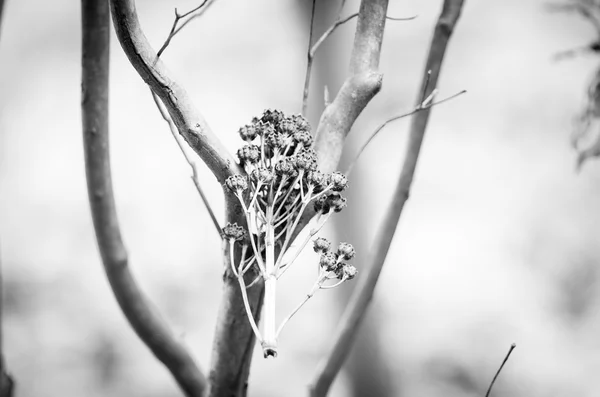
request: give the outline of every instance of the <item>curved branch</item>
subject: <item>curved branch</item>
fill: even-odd
[[[409,140],[403,166],[397,183],[392,201],[384,213],[383,222],[376,234],[373,251],[368,255],[371,262],[370,269],[366,277],[361,277],[357,289],[353,295],[339,323],[338,331],[335,337],[332,348],[318,367],[310,391],[311,397],[325,396],[342,365],[349,351],[371,299],[395,232],[401,214],[408,197],[428,121],[431,108],[427,108],[414,115],[411,123]],[[437,22],[430,47],[425,69],[427,77],[423,79],[420,95],[417,103],[421,103],[435,90],[449,39],[458,20],[464,0],[445,0],[441,14]]]
[[[82,119],[88,192],[96,236],[101,256],[110,285],[123,313],[137,334],[159,360],[165,364],[187,396],[202,396],[206,383],[205,377],[185,348],[177,341],[168,327],[141,291],[129,269],[127,253],[123,243],[117,217],[111,177],[109,151],[108,122],[108,102],[110,21],[108,5],[105,1],[82,0]]]
[[[319,160],[320,168],[325,172],[334,171],[341,157],[344,141],[352,126],[362,111],[373,97],[380,91],[382,82],[382,74],[378,73],[378,68],[385,26],[388,0],[362,0],[360,5],[357,25],[350,65],[351,76],[344,83],[333,101],[325,110],[322,115],[317,128],[315,146]]]
[[[240,173],[239,168],[233,158],[220,141],[213,133],[204,119],[195,107],[186,91],[171,78],[163,62],[158,58],[141,29],[137,15],[134,0],[110,0],[113,21],[118,39],[126,55],[140,76],[161,99],[180,133],[194,150],[204,161],[220,183],[224,183],[226,178],[236,173]]]

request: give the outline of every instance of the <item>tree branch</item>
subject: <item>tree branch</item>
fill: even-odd
[[[325,172],[334,171],[341,157],[344,140],[357,118],[369,102],[381,90],[382,76],[378,71],[379,60],[385,25],[388,0],[362,0],[359,11],[357,26],[350,65],[351,75],[344,83],[334,100],[324,111],[317,128],[315,146],[319,160],[320,168]]]
[[[495,382],[514,349],[516,348],[516,344],[512,343],[505,357],[497,371],[494,376],[491,382],[485,395],[485,397],[489,397],[492,389],[495,383]]]
[[[220,183],[224,183],[225,179],[233,174],[240,173],[239,168],[231,155],[212,132],[204,119],[194,106],[186,91],[171,78],[166,68],[148,42],[140,26],[135,7],[134,0],[110,0],[113,21],[118,39],[126,55],[140,76],[161,99],[180,133],[194,150],[204,161]]]
[[[14,389],[14,381],[10,375],[7,372],[4,359],[3,338],[3,324],[2,317],[3,289],[2,290],[3,281],[2,277],[1,260],[0,262],[0,397],[12,397]],[[0,32],[1,34],[2,21],[4,6],[4,0],[0,0]]]
[[[369,255],[371,264],[367,276],[360,278],[359,283],[339,324],[332,348],[324,359],[319,365],[310,388],[310,395],[314,397],[325,396],[342,365],[349,351],[371,299],[396,229],[401,214],[408,197],[429,116],[431,109],[425,109],[412,117],[408,146],[404,162],[392,201],[385,212],[384,220],[377,233],[372,251]],[[431,75],[423,80],[418,101],[419,104],[432,93],[436,86],[440,73],[442,63],[449,39],[458,20],[464,0],[445,0],[441,14],[436,25],[427,60],[425,70],[431,71]],[[363,67],[374,63],[361,57],[356,63],[356,67]]]
[[[108,104],[110,19],[108,5],[105,1],[82,0],[82,119],[88,192],[94,226],[100,252],[109,281],[116,298],[124,314],[137,334],[159,360],[165,364],[187,396],[202,396],[206,383],[204,376],[184,347],[177,341],[160,316],[147,300],[138,286],[129,269],[127,254],[121,236],[113,193],[110,167],[108,125]]]
[[[0,397],[12,397],[14,390],[14,381],[12,377],[8,374],[6,367],[4,358],[3,331],[3,301],[4,303],[3,294],[3,280],[2,275],[1,254],[0,256]],[[2,10],[2,5],[0,0],[0,15]]]

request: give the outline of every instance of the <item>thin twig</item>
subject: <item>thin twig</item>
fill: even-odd
[[[178,23],[183,19],[196,12],[203,8],[209,0],[204,0],[200,5],[189,11],[183,14],[179,14],[176,7],[175,10],[175,17],[170,31],[166,39],[161,47],[157,53],[157,58],[159,58],[169,45],[173,37],[188,23],[196,16],[191,16],[188,20],[184,21],[182,25],[178,28]]]
[[[512,343],[510,347],[508,352],[504,359],[493,378],[490,384],[486,393],[485,397],[489,397],[493,386],[502,369],[509,358],[512,352],[515,348],[516,344]]]
[[[309,48],[307,52],[307,66],[303,93],[302,114],[306,115],[307,111],[312,67],[313,60],[317,50],[334,31],[340,26],[348,22],[359,15],[359,13],[354,13],[344,18],[341,17],[341,12],[345,3],[344,0],[341,4],[336,21],[327,29],[313,45],[311,45],[312,41],[314,24],[315,0],[313,0],[313,4],[309,37]],[[416,14],[415,16],[402,18],[397,18],[386,16],[386,19],[394,21],[407,21],[417,18]]]
[[[117,36],[125,54],[140,76],[160,98],[180,133],[186,141],[207,165],[220,183],[224,183],[228,177],[242,172],[232,155],[212,131],[200,113],[193,104],[190,97],[184,89],[172,79],[164,64],[158,57],[150,45],[141,28],[135,6],[134,0],[110,0],[113,23]]]
[[[222,229],[210,204],[200,184],[198,169],[199,165],[194,155],[189,152],[189,147],[182,137],[179,133],[175,125],[157,95],[153,92],[151,92],[154,101],[162,117],[167,123],[172,134],[186,160],[192,169],[192,174],[191,178],[209,214],[217,232],[217,234],[220,234]]]
[[[403,166],[396,186],[392,201],[384,213],[383,224],[379,227],[374,241],[374,245],[368,257],[370,263],[369,270],[366,276],[360,278],[359,283],[339,323],[332,347],[318,366],[316,373],[310,388],[310,397],[322,397],[326,395],[335,377],[339,371],[350,349],[370,302],[395,232],[401,213],[408,198],[431,109],[426,109],[414,115],[411,124],[408,144]],[[445,0],[441,14],[436,25],[430,47],[425,69],[426,75],[420,87],[429,87],[428,91],[419,92],[419,98],[417,103],[421,103],[433,92],[436,87],[448,42],[458,20],[464,0]],[[359,65],[369,64],[368,60],[364,58]]]
[[[378,126],[365,142],[359,149],[353,160],[351,161],[346,170],[345,174],[349,177],[354,167],[362,154],[367,147],[378,134],[390,123],[415,114],[419,112],[444,103],[453,99],[467,92],[465,89],[459,92],[441,100],[436,102],[432,102],[421,106],[422,104],[416,107],[410,112],[395,116],[387,120]]]
[[[100,252],[107,276],[114,294],[125,316],[139,337],[168,369],[186,395],[196,397],[202,396],[206,386],[206,379],[185,347],[177,340],[156,310],[141,291],[129,268],[128,256],[122,240],[116,211],[110,167],[108,128],[109,124],[108,102],[110,17],[107,3],[102,1],[82,0],[82,7],[82,116],[87,184],[93,222]]]

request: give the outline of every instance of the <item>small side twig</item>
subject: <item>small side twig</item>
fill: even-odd
[[[339,323],[332,347],[318,366],[310,388],[311,397],[325,397],[332,383],[346,358],[371,300],[405,204],[408,199],[431,109],[425,109],[414,115],[411,124],[406,154],[400,175],[391,202],[385,211],[383,224],[378,229],[369,258],[371,263],[367,275],[360,278],[359,283]],[[418,103],[429,102],[436,87],[448,42],[459,18],[464,0],[445,0],[434,31],[425,68],[426,72],[421,87]],[[365,59],[361,64],[365,64],[369,61]]]
[[[516,347],[516,343],[512,343],[510,347],[508,352],[504,359],[493,378],[490,384],[486,393],[485,397],[489,397],[494,384],[499,375],[510,356],[512,352]]]
[[[189,147],[177,130],[177,128],[171,119],[168,113],[160,101],[157,95],[153,92],[151,92],[154,101],[162,117],[167,123],[172,134],[186,160],[192,169],[192,174],[191,178],[209,214],[217,232],[217,234],[221,234],[221,227],[207,197],[202,188],[199,179],[198,169],[199,165],[194,155],[190,151]]]
[[[365,142],[359,149],[353,160],[351,161],[346,170],[345,174],[349,177],[354,167],[362,154],[367,147],[378,134],[389,124],[393,122],[412,115],[419,112],[444,103],[453,99],[467,92],[465,89],[459,92],[441,100],[436,102],[432,102],[425,104],[425,101],[421,103],[411,111],[406,113],[395,116],[390,118],[378,126]]]
[[[213,2],[213,0],[204,0],[202,3],[193,9],[183,14],[179,14],[177,8],[174,9],[175,17],[170,31],[168,35],[163,44],[157,53],[157,58],[159,58],[169,45],[173,37],[179,33],[189,22],[203,14],[206,10]],[[178,27],[179,22],[187,17],[187,19]]]
[[[306,116],[308,105],[308,100],[310,88],[310,83],[312,68],[312,64],[317,50],[337,28],[355,18],[358,17],[359,13],[354,13],[344,18],[341,17],[341,12],[345,4],[345,0],[341,2],[337,19],[322,35],[314,44],[311,44],[313,35],[314,25],[315,4],[315,0],[313,0],[309,38],[309,47],[307,53],[307,64],[304,87],[303,93],[302,114]],[[416,16],[402,18],[398,18],[386,16],[386,20],[399,21],[406,21],[415,19],[418,16]]]

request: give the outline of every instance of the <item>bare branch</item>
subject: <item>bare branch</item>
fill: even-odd
[[[500,366],[492,380],[486,393],[485,397],[489,397],[494,384],[502,369],[505,364],[509,358],[512,352],[516,347],[516,344],[512,343],[510,347],[508,352]]]
[[[13,378],[8,374],[4,358],[3,331],[3,301],[4,303],[3,294],[3,283],[2,270],[1,251],[0,253],[0,397],[12,397],[15,387]],[[2,4],[0,0],[0,15],[2,10]],[[1,18],[0,23],[1,25]]]
[[[192,169],[192,174],[191,178],[209,214],[217,232],[220,236],[221,231],[221,227],[211,206],[209,201],[202,188],[199,179],[198,169],[199,165],[194,155],[189,152],[189,147],[177,130],[169,115],[157,95],[153,92],[151,92],[154,101],[162,117],[167,123],[172,134],[186,160]]]
[[[177,341],[168,327],[141,291],[131,273],[128,264],[128,257],[121,236],[113,193],[110,166],[108,128],[108,102],[110,21],[108,4],[102,1],[82,0],[82,70],[82,117],[87,181],[89,198],[94,226],[101,256],[113,292],[125,316],[137,334],[159,360],[163,362],[187,396],[201,396],[206,386],[206,380],[187,350]]]
[[[382,76],[378,71],[378,67],[388,4],[388,0],[362,0],[360,6],[357,26],[350,65],[351,75],[344,83],[333,101],[325,110],[322,115],[317,129],[315,147],[319,159],[320,167],[324,172],[330,172],[335,170],[341,156],[344,140],[358,116],[370,101],[381,89]]]
[[[207,165],[220,183],[224,183],[227,177],[240,172],[239,168],[231,155],[216,136],[212,132],[204,119],[194,106],[187,92],[172,79],[163,63],[156,55],[141,29],[133,0],[110,0],[113,21],[118,38],[123,49],[132,64],[142,78],[161,99],[178,129],[188,143]]]
[[[342,365],[349,351],[371,299],[396,229],[401,214],[408,197],[429,116],[431,109],[426,109],[414,115],[411,123],[409,139],[407,150],[403,165],[392,200],[383,217],[384,221],[377,232],[373,248],[368,257],[371,263],[368,274],[360,279],[356,291],[352,296],[348,306],[340,321],[338,329],[332,348],[318,367],[310,389],[311,397],[325,396]],[[425,70],[429,72],[422,83],[422,89],[417,103],[421,103],[432,94],[437,84],[443,60],[449,39],[458,20],[464,0],[445,0],[441,14],[437,22],[431,44]],[[366,57],[360,56],[354,67],[361,68],[368,67],[375,62]],[[371,48],[368,53],[375,51]]]
[[[307,111],[312,65],[316,52],[323,43],[338,27],[348,22],[359,15],[359,13],[352,14],[345,18],[341,18],[341,14],[345,1],[341,4],[337,19],[336,20],[311,47],[313,32],[314,19],[315,5],[313,0],[313,6],[311,18],[311,24],[309,38],[309,48],[307,54],[307,68],[305,77],[305,81],[303,93],[302,115],[306,115]],[[395,18],[386,16],[386,19],[396,21],[407,21],[417,18],[415,16],[404,18]]]
[[[367,147],[378,134],[390,123],[415,114],[416,113],[444,103],[453,99],[467,92],[465,89],[459,92],[450,96],[439,101],[426,104],[423,102],[418,105],[410,112],[395,116],[387,120],[378,126],[365,142],[359,149],[353,160],[350,163],[345,173],[346,176],[349,177],[355,165],[364,151]]]
[[[168,36],[163,44],[157,53],[157,58],[159,58],[166,49],[170,43],[172,38],[176,35],[190,22],[194,19],[202,15],[213,2],[213,0],[204,0],[200,5],[189,11],[183,14],[179,14],[176,7],[175,10],[175,18]],[[178,25],[181,20],[185,20],[179,27]]]

